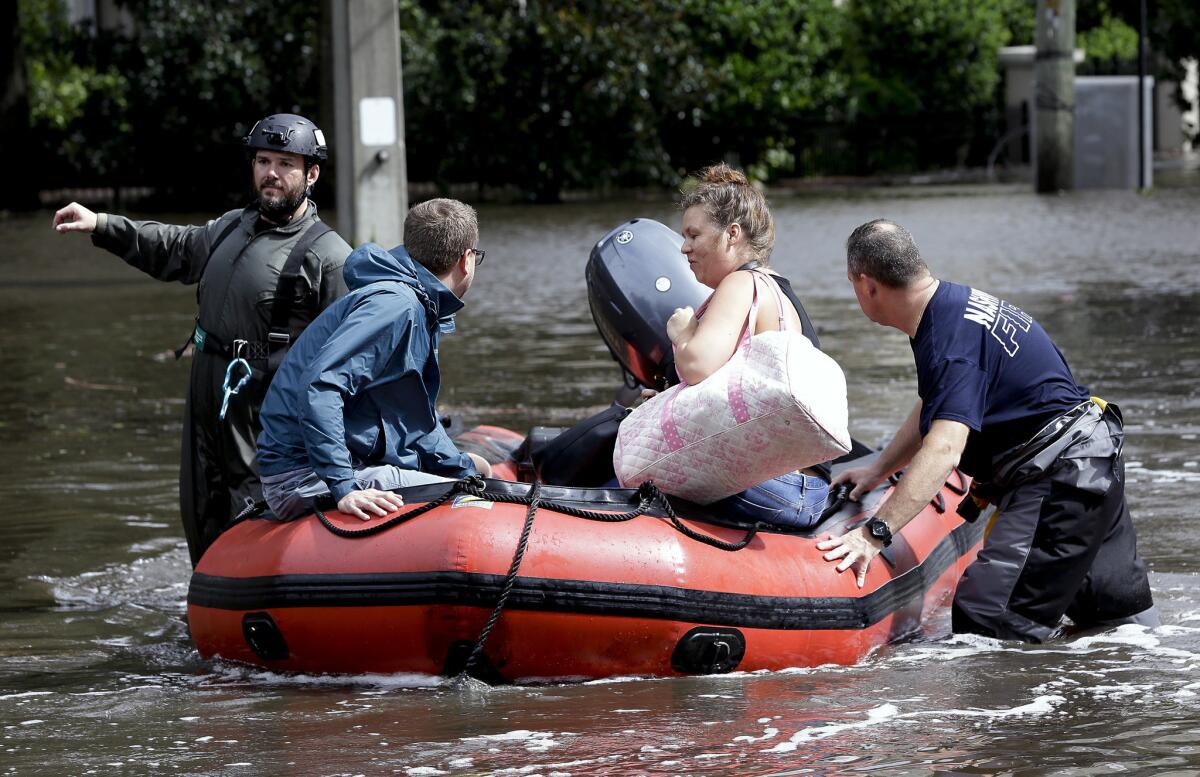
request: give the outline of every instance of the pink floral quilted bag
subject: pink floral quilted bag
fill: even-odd
[[[680,384],[658,394],[633,411],[620,425],[614,453],[614,468],[621,486],[633,487],[652,480],[664,492],[706,505],[782,474],[837,458],[850,450],[846,381],[840,366],[798,331],[788,328],[781,295],[771,276],[754,271],[754,297],[739,346],[729,361],[706,379],[695,385]],[[780,330],[754,334],[758,309],[759,280],[773,288],[781,313]]]

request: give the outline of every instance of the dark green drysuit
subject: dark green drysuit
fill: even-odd
[[[271,315],[280,273],[291,250],[311,224],[319,220],[315,205],[310,202],[303,216],[280,228],[261,221],[256,207],[231,211],[203,226],[176,226],[100,213],[92,241],[158,280],[199,284],[197,324],[207,345],[196,350],[192,363],[181,455],[180,498],[182,520],[193,565],[248,501],[262,499],[254,443],[260,431],[259,410],[269,382],[267,346]],[[340,271],[351,247],[333,231],[316,239],[305,253],[288,321],[292,341],[320,311],[347,292]],[[242,350],[255,374],[249,384],[231,398],[225,420],[219,418],[230,348],[236,340],[248,341]],[[236,220],[237,226],[221,240],[221,236]]]

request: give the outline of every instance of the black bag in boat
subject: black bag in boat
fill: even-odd
[[[517,460],[531,468],[541,482],[550,485],[582,487],[599,487],[615,478],[612,460],[619,424],[631,412],[631,408],[616,403],[553,437],[545,427],[535,427],[516,456]]]

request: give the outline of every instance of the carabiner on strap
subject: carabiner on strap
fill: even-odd
[[[232,359],[227,367],[223,383],[223,398],[218,420],[224,421],[226,416],[230,399],[233,395],[238,394],[243,387],[248,383],[252,376],[252,370],[248,362],[241,356],[247,345],[247,341],[238,339],[233,342]],[[235,385],[231,386],[234,372],[237,367],[244,372]]]

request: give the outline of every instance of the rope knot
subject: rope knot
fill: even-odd
[[[639,500],[643,503],[652,503],[658,499],[661,493],[657,486],[651,480],[642,482],[638,487],[637,492]]]
[[[479,475],[471,475],[459,481],[458,486],[458,490],[462,492],[477,496],[482,496],[486,489],[486,484],[484,478]]]

